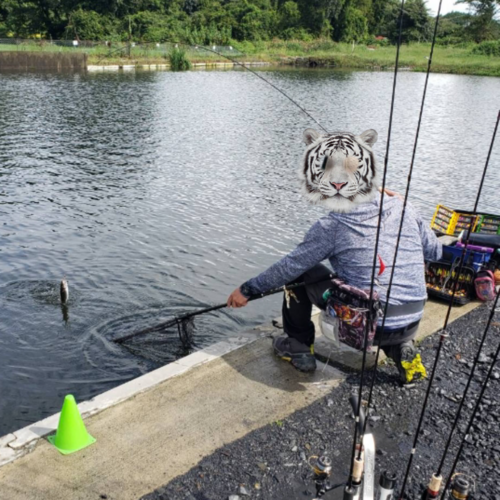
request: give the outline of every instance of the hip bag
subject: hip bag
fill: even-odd
[[[345,284],[342,280],[336,278],[332,280],[332,286],[324,293],[323,298],[326,302],[326,312],[329,319],[337,331],[339,341],[355,349],[360,350],[364,349],[365,334],[366,336],[367,348],[372,347],[376,331],[378,319],[381,313],[381,309],[378,292],[373,291],[373,299],[370,307],[370,291],[361,289],[350,285]]]

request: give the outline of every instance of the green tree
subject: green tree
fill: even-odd
[[[368,28],[370,33],[375,36],[384,36],[388,37],[394,24],[394,19],[398,16],[400,4],[399,0],[372,0],[372,11],[371,16],[368,20],[369,24]]]
[[[17,0],[4,0],[3,5],[3,9],[7,13],[5,21],[6,28],[16,36],[21,37],[31,37],[38,34],[55,38],[59,38],[64,31],[67,21],[68,6],[61,0],[36,0],[24,2],[20,2]]]
[[[301,14],[297,2],[293,1],[287,1],[278,7],[278,33],[283,39],[296,38],[292,35],[300,28],[301,20]]]
[[[467,28],[470,24],[472,15],[466,13],[453,11],[441,17],[439,22],[437,36],[438,43],[443,44],[454,44],[461,43],[470,38],[470,36],[467,32]]]
[[[417,41],[417,42],[428,41],[432,35],[432,25],[431,25],[428,11],[425,0],[406,0],[402,16],[402,42],[407,43]],[[387,35],[394,44],[398,40],[399,29],[401,18],[400,8],[394,4],[392,7],[392,12],[391,19],[388,23],[387,29],[388,31]]]
[[[457,0],[456,4],[468,4],[473,14],[469,25],[466,29],[466,31],[475,42],[481,42],[487,40],[499,39],[500,35],[499,23],[495,21],[495,17],[498,12],[498,7],[500,4],[500,0]]]
[[[301,14],[301,20],[302,26],[310,32],[314,36],[330,36],[331,32],[330,15],[332,10],[338,2],[342,4],[343,0],[296,0]]]
[[[368,31],[368,27],[367,18],[360,9],[356,8],[352,3],[346,1],[346,4],[342,10],[338,19],[334,25],[332,21],[334,32],[334,39],[338,41],[344,41],[349,42],[353,41],[358,42],[366,38]]]
[[[270,0],[234,0],[228,4],[228,10],[232,17],[232,33],[234,38],[239,41],[246,40],[252,41],[269,39],[275,34],[278,22],[278,16],[277,12],[271,5]]]
[[[81,40],[103,40],[117,38],[118,36],[117,30],[118,26],[110,17],[100,14],[94,11],[87,11],[80,9],[70,14],[68,23],[66,27],[65,34],[65,38],[75,38]]]

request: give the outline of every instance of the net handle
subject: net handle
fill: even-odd
[[[199,315],[219,310],[227,307],[227,303],[220,304],[208,307],[176,317],[168,322],[164,322],[152,327],[136,332],[128,334],[113,340],[113,342],[120,344],[134,337],[159,330]],[[273,289],[264,293],[252,295],[248,299],[249,302],[268,296],[273,295],[288,290],[293,290],[303,286],[316,284],[334,278],[334,273],[309,282],[302,282]]]

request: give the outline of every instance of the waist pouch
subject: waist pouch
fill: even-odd
[[[332,285],[325,293],[323,297],[326,302],[326,312],[330,320],[335,322],[339,341],[355,349],[360,350],[364,349],[365,334],[367,338],[367,348],[372,347],[377,327],[377,323],[381,310],[378,293],[373,290],[373,296],[372,307],[370,308],[370,290],[363,290],[345,283],[339,279],[336,278],[332,280]]]

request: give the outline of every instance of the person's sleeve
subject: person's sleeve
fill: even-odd
[[[422,244],[423,248],[424,259],[427,261],[436,261],[441,259],[442,255],[442,244],[437,237],[428,224],[424,223],[418,213],[414,210],[413,210],[419,229]]]
[[[247,297],[257,294],[264,293],[272,289],[286,285],[325,259],[333,252],[332,243],[333,240],[332,235],[327,233],[320,220],[311,227],[311,228],[305,236],[304,240],[290,253],[274,264],[258,276],[247,281],[240,288],[241,293]]]

